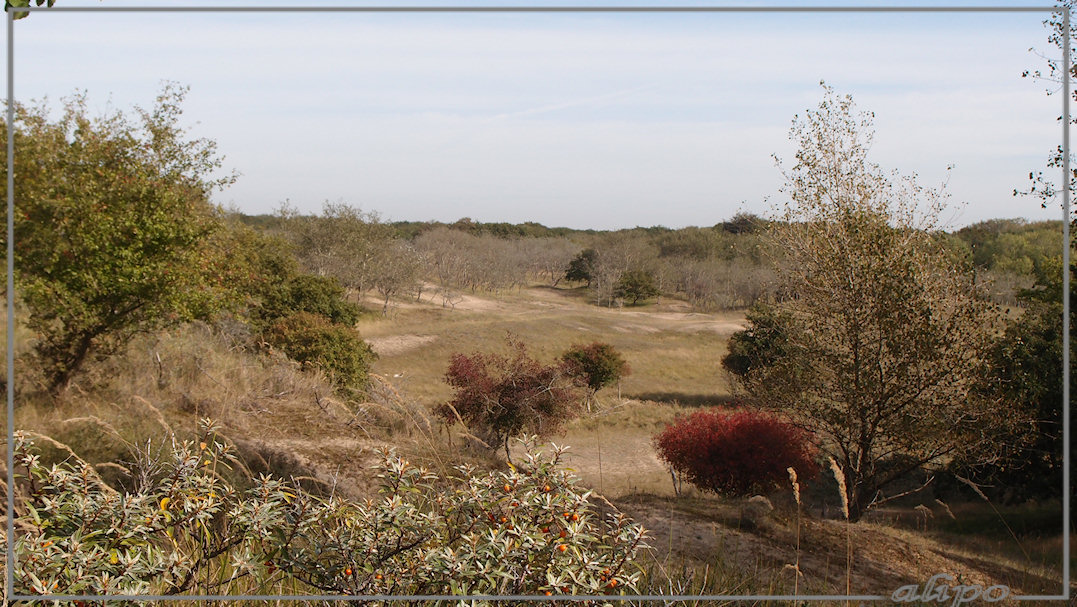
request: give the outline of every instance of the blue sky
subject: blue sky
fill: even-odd
[[[793,115],[819,103],[821,78],[877,116],[873,160],[935,186],[948,177],[954,227],[993,217],[1057,218],[1061,212],[1012,195],[1060,141],[1061,97],[1045,95],[1048,84],[1020,78],[1020,72],[1044,65],[1029,47],[1050,55],[1042,14],[391,14],[326,13],[284,14],[39,13],[15,24],[16,97],[23,100],[87,90],[92,107],[149,105],[164,79],[191,86],[185,115],[197,134],[215,139],[240,180],[216,199],[250,213],[270,212],[286,199],[304,211],[317,211],[324,201],[344,201],[395,220],[531,221],[575,227],[616,228],[640,225],[713,225],[740,210],[765,213],[780,200],[781,177],[770,155],[793,157],[787,134]],[[57,0],[60,6],[122,6],[119,0]],[[1039,3],[949,2],[954,4],[1043,6]],[[230,5],[271,5],[235,0]]]

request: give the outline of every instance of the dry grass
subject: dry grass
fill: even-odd
[[[181,439],[192,437],[199,418],[212,418],[223,426],[222,434],[254,471],[319,479],[315,483],[358,493],[371,484],[369,468],[374,448],[384,443],[371,434],[379,420],[367,411],[375,405],[348,403],[334,396],[331,385],[316,374],[306,373],[282,356],[267,356],[250,352],[204,324],[196,324],[136,338],[122,355],[91,365],[59,399],[32,388],[23,390],[16,402],[15,427],[57,438],[90,463],[133,461],[135,448],[149,441],[159,444],[174,435]],[[17,375],[26,368],[17,364]]]
[[[569,291],[535,287],[501,297],[499,306],[474,311],[458,307],[454,310],[433,304],[403,306],[388,318],[363,319],[358,327],[362,336],[384,342],[392,337],[416,347],[387,349],[375,366],[376,371],[394,378],[396,384],[423,403],[430,404],[449,398],[451,392],[442,379],[452,353],[504,350],[504,337],[510,332],[520,337],[536,358],[553,359],[573,344],[595,341],[609,342],[623,354],[633,371],[617,386],[606,391],[628,397],[646,396],[651,400],[685,401],[729,394],[729,385],[719,365],[728,336],[743,325],[743,313],[701,314],[673,311],[649,312],[644,308],[607,309],[589,305]]]

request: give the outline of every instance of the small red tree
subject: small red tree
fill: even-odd
[[[660,457],[692,484],[703,490],[739,496],[776,487],[788,478],[787,468],[793,467],[801,479],[814,478],[819,470],[813,458],[815,453],[810,434],[770,414],[748,410],[727,412],[714,409],[699,411],[677,420],[654,437],[654,445]]]
[[[454,399],[437,407],[436,414],[449,423],[461,421],[475,434],[492,448],[502,446],[509,459],[508,440],[525,433],[546,436],[558,430],[564,422],[578,413],[580,396],[573,380],[561,365],[544,365],[529,356],[523,343],[510,336],[508,343],[513,352],[511,356],[488,353],[454,354],[444,380],[455,389]]]

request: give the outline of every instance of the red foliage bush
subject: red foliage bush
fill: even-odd
[[[525,433],[546,436],[559,429],[563,423],[578,414],[581,398],[573,379],[561,365],[544,365],[529,356],[523,344],[510,337],[509,344],[513,351],[512,356],[484,353],[466,355],[458,353],[453,355],[444,380],[455,389],[454,399],[437,407],[436,414],[450,424],[460,420],[477,436],[493,448],[503,446],[508,454],[508,439]]]
[[[815,450],[809,433],[767,413],[745,410],[728,412],[715,409],[699,411],[677,420],[653,438],[654,445],[660,456],[689,482],[701,489],[723,494],[743,495],[772,489],[788,481],[788,467],[794,467],[800,479],[812,479],[818,474],[818,466],[814,461]]]

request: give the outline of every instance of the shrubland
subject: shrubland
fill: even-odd
[[[814,477],[816,451],[835,457],[849,485],[853,519],[899,493],[896,482],[942,466],[1008,483],[1022,474],[1038,477],[1013,499],[1058,497],[1047,488],[1059,472],[1058,424],[1048,370],[1059,368],[1057,285],[1041,236],[1053,226],[992,222],[951,234],[914,222],[907,200],[935,195],[910,181],[894,182],[862,156],[850,103],[827,94],[840,122],[826,123],[810,112],[794,133],[803,147],[787,177],[795,206],[779,221],[742,213],[711,227],[584,231],[527,224],[395,223],[344,203],[326,204],[316,217],[286,208],[272,218],[229,214],[209,203],[210,192],[228,182],[211,141],[187,139],[179,121],[182,90],[168,87],[152,110],[93,118],[76,97],[57,121],[44,110],[19,108],[17,247],[20,373],[15,381],[20,426],[37,433],[18,445],[19,578],[33,591],[412,593],[612,593],[705,587],[724,592],[734,574],[709,583],[659,563],[646,570],[641,529],[570,477],[559,457],[509,451],[512,438],[595,428],[598,469],[601,488],[603,417],[621,414],[649,440],[652,426],[683,415],[656,439],[661,457],[691,481],[723,498],[784,490],[790,467],[802,481]],[[355,326],[389,331],[399,305],[421,331],[457,326],[444,344],[422,351],[437,372],[433,383],[450,398],[425,403],[375,370],[376,357]],[[730,403],[715,369],[724,336],[688,324],[698,311],[748,308],[748,329],[731,337],[724,365],[737,376],[751,406],[781,411],[691,412],[697,403]],[[499,352],[488,350],[491,333],[539,317],[537,306],[496,316],[454,309],[468,294],[511,304],[539,289],[564,300],[540,302],[563,315]],[[825,149],[811,147],[813,129],[851,147],[831,146],[859,189],[879,195],[866,201],[848,195],[842,180],[825,174]],[[438,439],[435,415],[451,437],[454,422],[517,465]],[[632,348],[637,394],[664,401],[660,407],[621,399],[619,380],[628,374],[626,345]],[[1005,321],[991,303],[1009,298],[1021,309]],[[660,306],[677,318],[667,327],[647,326]],[[202,416],[223,419],[223,427],[184,431]],[[1002,398],[1017,405],[1007,420],[991,414]],[[988,460],[1002,440],[1014,446],[1010,459]],[[599,404],[595,393],[616,383],[619,394]],[[1020,278],[987,285],[984,273]],[[371,455],[391,443],[398,454]]]

